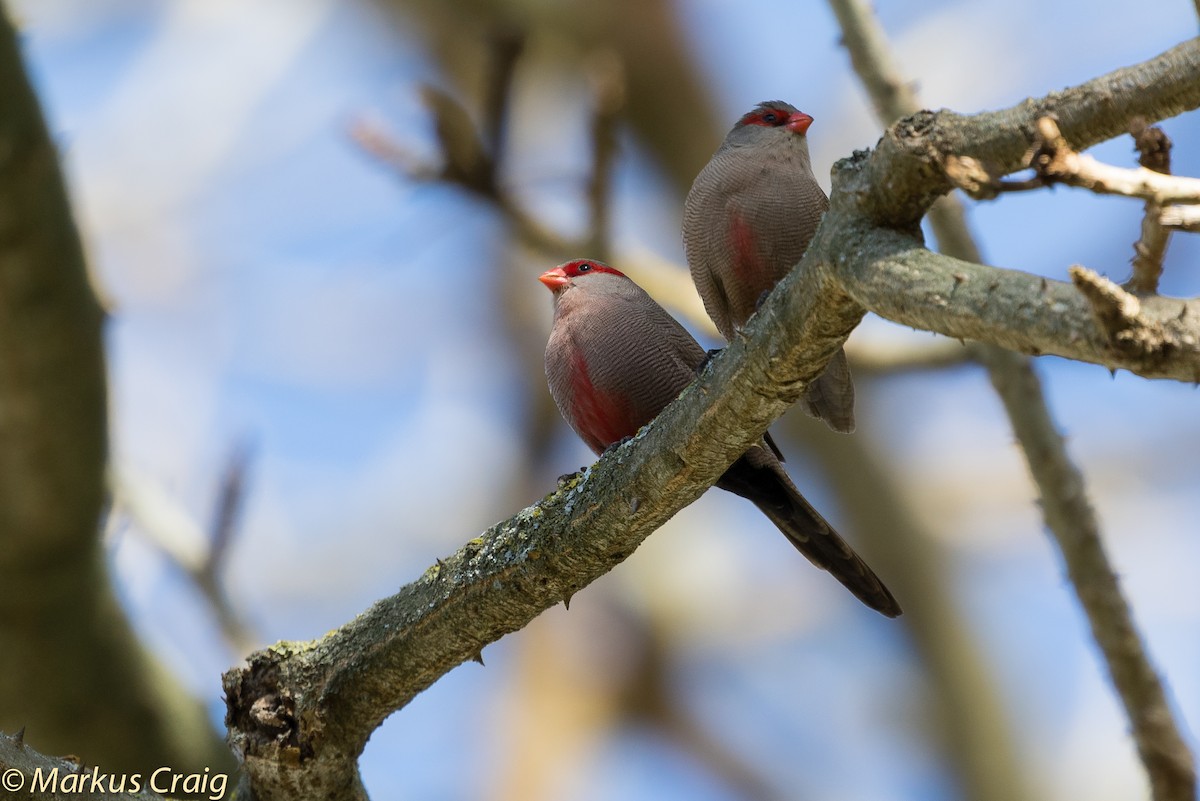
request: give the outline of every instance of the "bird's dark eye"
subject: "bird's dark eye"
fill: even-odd
[[[778,121],[778,116],[773,112],[769,112],[764,114],[762,118],[765,122],[773,124]]]
[[[582,273],[590,271],[592,269],[592,265],[585,263],[580,263],[577,268],[577,272]]]

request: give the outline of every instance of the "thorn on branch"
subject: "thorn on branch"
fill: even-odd
[[[472,661],[476,662],[482,666],[486,666],[485,665],[482,653],[482,649],[479,649],[472,657]]]

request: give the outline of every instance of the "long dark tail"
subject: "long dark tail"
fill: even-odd
[[[813,564],[829,572],[866,605],[891,618],[901,614],[901,608],[887,588],[871,569],[820,514],[805,500],[788,477],[776,458],[764,448],[755,446],[730,467],[715,485],[752,501]]]
[[[804,409],[811,416],[825,421],[832,430],[842,433],[852,433],[855,427],[854,406],[854,388],[848,362],[843,349],[839,350],[828,364],[824,372],[809,385],[804,400]]]

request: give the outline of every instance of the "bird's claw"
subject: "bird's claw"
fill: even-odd
[[[609,445],[601,454],[602,457],[607,455],[624,444],[632,440],[633,436],[626,436]]]
[[[561,474],[557,479],[557,486],[560,488],[570,483],[582,475],[586,470],[586,466],[573,473]]]
[[[723,351],[723,348],[708,349],[704,358],[697,368],[697,373],[701,372],[706,368],[713,358]]]

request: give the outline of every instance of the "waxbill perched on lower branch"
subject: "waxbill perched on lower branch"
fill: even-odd
[[[542,274],[539,279],[554,295],[554,322],[545,353],[545,367],[551,394],[566,421],[596,454],[632,435],[658,415],[695,377],[707,353],[686,330],[634,282],[615,269],[596,261],[574,260]],[[751,500],[812,563],[828,571],[865,604],[891,618],[900,614],[900,607],[879,578],[796,489],[765,438],[745,452],[719,479],[716,486]]]
[[[770,290],[801,260],[829,204],[812,171],[806,133],[814,118],[782,100],[760,103],[737,122],[714,155],[697,177],[686,198],[682,236],[686,260],[706,311],[727,341],[744,325]],[[825,421],[834,430],[848,433],[854,429],[854,392],[845,352],[839,350],[821,375],[807,390],[805,407],[809,414]]]

